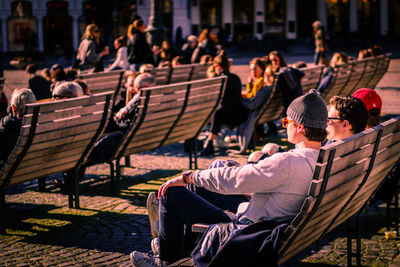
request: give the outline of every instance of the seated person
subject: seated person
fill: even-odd
[[[138,76],[134,81],[134,86],[129,88],[133,94],[132,99],[128,102],[126,106],[120,109],[113,117],[119,129],[102,137],[95,145],[90,155],[89,154],[87,165],[91,165],[99,163],[107,162],[114,154],[125,132],[131,125],[135,118],[137,111],[137,106],[139,102],[140,93],[140,89],[155,86],[154,76],[148,73],[143,73]]]
[[[127,54],[127,40],[125,36],[120,36],[114,40],[114,47],[117,52],[116,58],[114,62],[109,66],[105,69],[106,72],[114,70],[122,69],[127,70],[129,69],[130,65],[128,61]]]
[[[130,255],[131,263],[135,266],[162,266],[180,259],[185,256],[184,252],[183,235],[185,226],[190,228],[192,224],[199,222],[212,224],[233,222],[239,228],[260,221],[284,222],[293,218],[299,211],[307,194],[321,145],[326,136],[327,111],[325,103],[315,90],[311,90],[308,94],[295,99],[288,108],[288,118],[287,123],[288,141],[296,145],[296,149],[269,157],[255,164],[199,170],[192,173],[186,172],[182,175],[168,181],[161,186],[158,193],[160,222],[159,227],[159,248],[153,249],[160,252],[158,256],[152,256],[135,250]],[[249,203],[242,203],[239,207],[236,214],[224,211],[192,193],[183,187],[187,184],[193,184],[214,192],[226,194],[253,194]],[[206,236],[205,238],[211,237],[209,245],[217,245],[211,248],[206,245],[200,249],[217,252],[220,242],[213,242],[213,236]],[[197,260],[201,255],[191,255]],[[230,228],[227,233],[229,237]]]
[[[37,70],[36,66],[32,64],[29,64],[25,69],[28,74],[29,79],[28,82],[28,87],[32,90],[35,95],[37,101],[39,100],[51,98],[51,94],[50,89],[51,82],[50,82],[40,75],[36,74]]]
[[[375,92],[377,91],[367,88],[359,88],[353,95],[353,97],[357,98],[363,101],[368,111],[368,120],[367,124],[366,129],[373,127],[379,124],[380,122],[380,118],[382,106],[382,100],[380,96]]]
[[[340,96],[333,96],[330,100],[330,106],[328,112],[328,119],[326,131],[327,131],[327,141],[324,145],[349,137],[366,129],[368,118],[368,112],[364,103],[359,99],[355,97],[349,96],[344,97]],[[261,152],[259,151],[253,152],[249,157],[249,161],[256,162],[265,157],[271,156],[277,152],[281,152],[283,150],[277,144],[269,143],[264,146]]]
[[[209,156],[214,154],[214,147],[213,142],[217,137],[222,125],[226,125],[232,127],[239,125],[246,121],[248,113],[242,102],[241,89],[241,82],[238,76],[229,72],[230,64],[229,60],[224,50],[222,50],[220,54],[214,58],[213,63],[214,71],[217,76],[223,75],[227,76],[226,84],[224,94],[222,98],[220,106],[213,115],[211,126],[211,130],[205,143],[203,148],[200,152],[200,156]]]
[[[32,90],[26,88],[24,89],[17,89],[13,91],[11,98],[11,104],[12,114],[6,116],[0,119],[0,143],[1,141],[0,150],[0,167],[2,167],[15,146],[19,136],[23,118],[25,106],[27,104],[36,102],[35,96]]]
[[[330,143],[337,140],[341,140],[351,136],[365,130],[368,120],[368,112],[364,103],[360,99],[350,96],[342,97],[344,96],[333,96],[330,100],[330,107],[328,112],[327,137],[328,143]]]
[[[362,49],[364,50],[360,50],[358,54],[358,60],[369,58],[372,56],[371,52],[367,49]]]
[[[7,113],[8,101],[6,95],[4,93],[4,83],[2,86],[0,83],[0,119],[7,115],[8,111]]]
[[[77,83],[73,82],[61,82],[54,88],[52,96],[52,100],[60,100],[78,97],[83,95],[83,91],[81,87]]]
[[[189,64],[193,62],[191,61],[193,53],[197,45],[197,37],[193,35],[191,35],[187,38],[187,42],[182,46],[181,50],[181,54],[184,59],[184,64]]]
[[[256,94],[264,85],[264,74],[266,66],[265,67],[264,61],[260,58],[254,58],[250,63],[249,68],[250,66],[250,74],[248,78],[248,82],[246,85],[246,97],[249,98],[256,96]]]
[[[348,57],[345,53],[341,52],[337,52],[336,54],[335,52],[330,62],[330,65],[323,75],[323,76],[317,90],[322,96],[325,91],[330,85],[334,75],[334,69],[337,64],[344,63],[348,62]]]

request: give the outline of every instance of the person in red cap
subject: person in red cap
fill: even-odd
[[[382,101],[380,96],[374,90],[367,88],[359,88],[352,96],[358,98],[363,101],[368,111],[369,116],[366,128],[368,129],[377,125],[380,123],[380,117],[382,106]]]

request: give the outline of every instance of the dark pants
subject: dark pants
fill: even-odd
[[[196,223],[201,223],[212,224],[231,221],[223,209],[212,204],[206,200],[183,187],[172,187],[167,190],[165,195],[160,198],[159,217],[160,258],[167,262],[173,262],[185,257],[184,242],[184,227],[190,227]]]
[[[239,125],[243,123],[247,120],[247,113],[243,113],[243,112],[237,109],[231,108],[226,108],[222,107],[216,111],[212,121],[211,129],[211,133],[218,135],[219,132],[222,125],[226,125],[229,127],[233,127],[237,125]]]
[[[168,188],[164,197],[160,197],[159,214],[159,229],[160,251],[160,258],[165,261],[169,262],[173,262],[186,256],[185,253],[193,248],[194,244],[193,236],[190,230],[192,225],[196,223],[201,223],[212,224],[232,221],[223,210],[228,210],[235,214],[239,204],[248,200],[244,195],[224,195],[212,192],[200,187],[191,186],[187,188],[181,187],[176,187]],[[238,162],[230,161],[216,160],[209,166],[212,168],[227,166],[237,166]]]

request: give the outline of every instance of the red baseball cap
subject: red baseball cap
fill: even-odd
[[[381,112],[382,106],[382,102],[381,98],[374,90],[366,88],[359,88],[352,96],[358,98],[364,102],[368,111],[371,109],[379,109],[379,115]]]

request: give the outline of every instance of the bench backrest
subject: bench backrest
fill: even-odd
[[[353,92],[359,88],[357,86],[362,78],[364,71],[366,63],[365,61],[352,61],[347,64],[351,65],[351,71],[350,76],[348,81],[344,87],[339,94],[339,95],[343,96],[352,95]]]
[[[197,137],[200,132],[217,107],[223,94],[226,80],[225,76],[214,78],[147,88],[141,90],[139,109],[136,121],[126,132],[122,142],[116,153],[115,157],[117,158],[157,148],[169,144]]]
[[[304,68],[299,69],[304,72],[304,76],[302,77],[301,82],[303,93],[303,94],[307,94],[310,89],[316,89],[318,86],[320,82],[323,72],[324,68],[321,64],[321,66],[316,66]]]
[[[400,141],[400,117],[397,117],[368,130],[353,136],[343,141],[339,141],[321,148],[317,163],[307,197],[301,209],[284,233],[279,253],[279,265],[317,240],[361,209],[376,190],[388,172],[394,165],[399,157]]]
[[[340,93],[345,87],[349,80],[350,79],[352,66],[350,64],[346,63],[340,63],[342,64],[337,64],[334,69],[334,76],[331,83],[327,89],[325,91],[323,97],[326,103],[329,103],[329,99],[333,96],[338,95],[340,95]]]
[[[197,64],[187,64],[174,67],[167,67],[155,68],[147,69],[147,71],[156,77],[156,85],[164,85],[173,83],[184,82],[194,80],[203,79],[207,78],[206,72],[211,63],[203,64],[195,63]]]
[[[381,55],[376,57],[377,64],[374,75],[372,77],[369,81],[367,85],[367,88],[375,89],[375,88],[386,72],[390,64],[390,62],[392,54],[388,54],[386,55]]]
[[[112,106],[112,92],[64,100],[31,104],[27,105],[23,119],[19,138],[15,147],[4,166],[0,172],[0,185],[16,184],[42,177],[76,168],[83,164],[95,143],[102,133]]]
[[[260,111],[257,116],[256,120],[256,124],[260,124],[268,122],[273,121],[282,117],[282,114],[284,110],[284,105],[282,99],[282,93],[278,88],[277,86],[279,81],[283,76],[282,75],[283,72],[279,72],[274,75],[274,81],[271,89],[271,93],[268,99],[265,103],[261,108]]]
[[[111,91],[118,93],[122,85],[122,81],[124,70],[114,70],[116,71],[104,72],[100,72],[89,74],[84,74],[77,76],[86,81],[87,85],[91,92],[91,94],[96,94]]]

